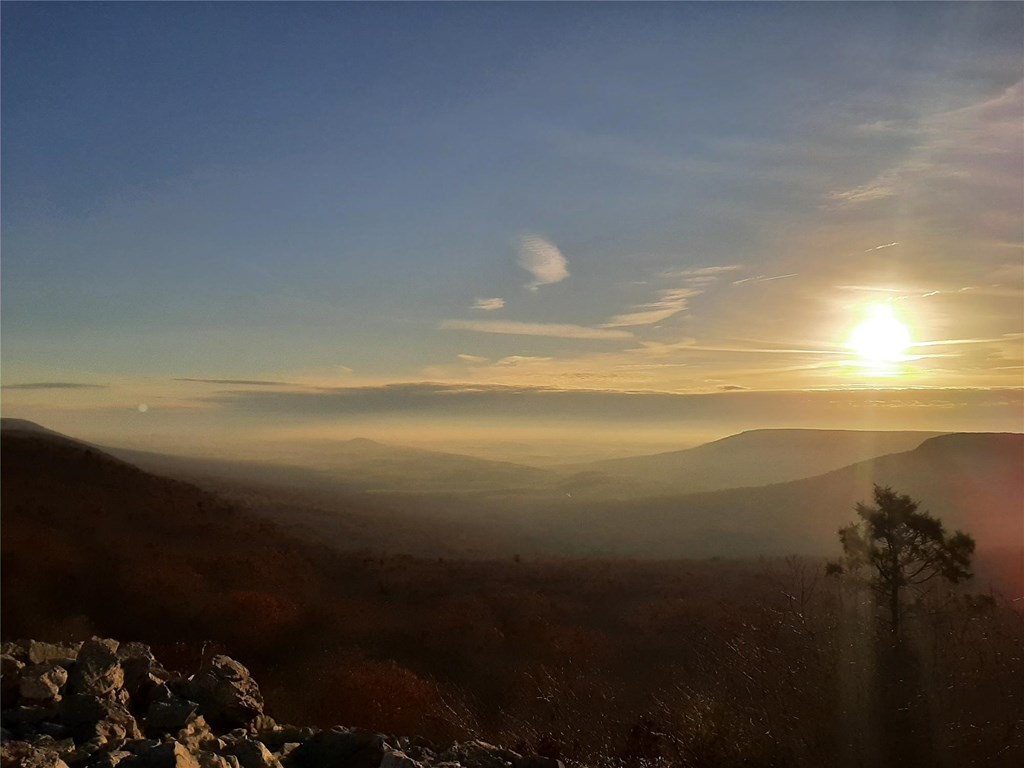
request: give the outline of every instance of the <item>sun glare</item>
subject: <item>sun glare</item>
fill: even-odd
[[[874,365],[897,363],[905,360],[905,354],[911,343],[911,336],[908,327],[896,317],[891,306],[886,304],[868,306],[867,317],[852,330],[848,340],[848,347],[856,353],[863,362]]]

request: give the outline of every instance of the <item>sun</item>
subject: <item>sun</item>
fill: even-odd
[[[905,354],[912,342],[909,327],[896,317],[891,306],[887,304],[878,304],[867,307],[867,317],[852,330],[848,340],[848,347],[856,353],[863,362],[873,364],[897,363],[906,359]]]

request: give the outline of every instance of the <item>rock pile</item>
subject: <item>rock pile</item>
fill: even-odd
[[[282,768],[564,768],[559,760],[526,756],[478,741],[439,746],[418,738],[394,737],[337,727],[329,730],[278,724],[263,712],[264,703],[257,684],[243,665],[227,656],[213,656],[196,674],[187,678],[167,671],[145,644],[95,638],[83,643],[53,644],[34,641],[5,642],[0,650],[2,768]]]

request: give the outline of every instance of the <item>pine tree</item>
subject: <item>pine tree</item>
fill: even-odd
[[[919,503],[886,487],[874,485],[874,506],[858,503],[855,510],[862,521],[840,528],[839,535],[844,552],[844,562],[829,564],[829,573],[857,572],[866,567],[870,569],[869,584],[888,611],[893,635],[899,638],[902,615],[902,591],[908,588],[917,588],[938,577],[955,584],[971,577],[970,565],[975,543],[972,537],[960,531],[948,537],[941,521],[926,511],[918,511]]]

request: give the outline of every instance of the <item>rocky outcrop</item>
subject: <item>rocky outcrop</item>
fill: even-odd
[[[4,643],[0,651],[0,686],[2,693],[0,768],[564,768],[559,760],[520,754],[479,741],[440,746],[419,738],[397,737],[338,727],[327,730],[278,724],[264,712],[264,703],[258,685],[244,665],[224,655],[207,660],[197,674],[186,678],[166,670],[145,644],[97,638],[78,644],[55,644],[30,641]]]

